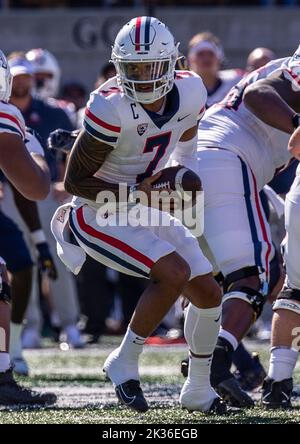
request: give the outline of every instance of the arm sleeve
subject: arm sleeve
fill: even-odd
[[[109,100],[108,100],[96,92],[91,94],[90,99],[86,106],[83,124],[87,132],[96,139],[115,148],[117,145],[121,130],[120,119],[116,109]]]
[[[298,49],[294,55],[289,61],[286,66],[283,66],[283,74],[285,78],[291,82],[293,90],[296,91],[300,91],[300,54],[299,47]]]
[[[197,163],[197,135],[188,141],[182,142],[179,141],[176,146],[167,165],[168,166],[174,166],[181,165],[192,170],[195,170]]]

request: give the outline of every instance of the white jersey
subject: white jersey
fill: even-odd
[[[26,131],[25,126],[25,122],[23,117],[20,111],[14,105],[4,102],[0,101],[0,133],[6,133],[15,134],[19,136],[24,140]]]
[[[289,135],[266,124],[255,116],[244,104],[242,99],[245,88],[250,84],[258,80],[266,78],[276,71],[281,71],[286,78],[291,81],[293,87],[300,90],[300,46],[292,57],[272,61],[245,77],[233,88],[222,102],[211,107],[206,113],[199,126],[198,139],[198,151],[204,150],[210,147],[215,147],[229,150],[235,153],[248,163],[256,177],[260,189],[273,178],[276,169],[286,164],[290,157],[287,148]]]
[[[243,75],[242,71],[237,69],[229,69],[227,70],[223,70],[219,72],[219,82],[215,90],[208,92],[207,103],[207,107],[210,107],[216,103],[217,103],[224,99],[224,98],[231,89],[234,86],[242,79]]]
[[[166,97],[165,109],[161,114],[148,111],[140,104],[127,98],[118,85],[115,77],[109,80],[98,89],[92,92],[85,111],[84,124],[86,131],[96,139],[109,145],[113,148],[101,167],[94,176],[112,183],[122,183],[133,184],[141,182],[144,178],[152,175],[164,168],[183,133],[197,124],[197,120],[204,114],[207,95],[206,90],[200,77],[194,73],[187,71],[176,71],[176,76],[174,87]],[[194,145],[194,153],[186,153],[186,157],[196,156],[196,144]]]

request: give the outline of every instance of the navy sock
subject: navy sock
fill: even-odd
[[[217,341],[217,344],[215,348],[212,361],[211,372],[211,383],[214,388],[217,385],[221,382],[232,377],[230,370],[232,362],[233,348],[229,341],[228,342],[225,338],[219,337]]]
[[[249,370],[253,370],[255,367],[255,362],[252,357],[252,356],[244,346],[241,342],[238,347],[233,354],[233,362],[239,372],[242,373]]]

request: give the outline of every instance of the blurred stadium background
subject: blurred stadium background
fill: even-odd
[[[247,54],[254,48],[260,46],[271,48],[279,58],[290,53],[299,44],[299,1],[277,0],[236,1],[230,0],[189,0],[185,1],[165,0],[158,1],[128,0],[123,1],[105,0],[90,0],[86,1],[74,0],[0,0],[0,32],[2,49],[6,54],[16,50],[27,50],[37,47],[46,48],[57,57],[61,65],[64,81],[79,79],[90,89],[100,69],[110,57],[110,48],[117,31],[126,21],[134,16],[151,14],[157,16],[169,26],[179,42],[182,53],[186,51],[189,39],[198,32],[210,30],[219,37],[225,49],[227,67],[245,67]]]

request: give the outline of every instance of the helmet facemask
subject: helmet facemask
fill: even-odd
[[[172,88],[174,84],[175,72],[175,66],[178,55],[178,43],[176,46],[173,36],[165,25],[157,19],[152,17],[137,17],[128,22],[119,32],[116,38],[112,51],[112,61],[116,68],[118,84],[122,87],[125,95],[132,100],[141,103],[150,104],[165,96]]]
[[[116,67],[118,82],[122,87],[126,96],[140,103],[152,103],[163,97],[172,89],[174,82],[174,75],[176,60],[176,56],[175,55],[159,60],[125,60],[119,59],[113,55],[112,59]]]
[[[47,72],[36,72],[35,75],[35,92],[38,97],[42,99],[44,99],[53,98],[57,96],[59,87],[59,82],[57,78],[53,73]]]

